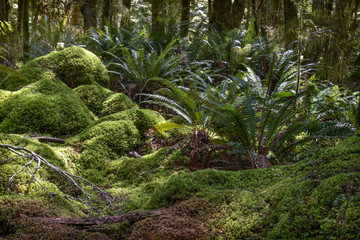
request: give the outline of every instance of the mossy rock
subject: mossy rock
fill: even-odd
[[[54,136],[67,135],[73,135],[79,132],[91,124],[94,119],[93,115],[77,95],[67,86],[50,72],[42,73],[42,79],[16,92],[11,93],[4,91],[0,91],[0,132],[9,133],[17,133],[22,134],[32,132],[40,134],[46,134]]]
[[[75,88],[81,85],[88,84],[98,83],[103,86],[108,87],[110,82],[107,70],[98,57],[89,51],[80,47],[72,46],[60,51],[54,51],[47,55],[31,60],[18,70],[19,73],[23,74],[26,78],[21,78],[12,74],[10,74],[1,81],[0,82],[0,88],[12,91],[16,91],[29,84],[41,80],[43,72],[50,71],[56,74],[56,76],[70,87]]]
[[[83,85],[78,87],[73,90],[85,103],[92,112],[98,116],[104,116],[115,113],[134,108],[138,108],[137,104],[131,101],[129,97],[124,94],[120,93],[115,93],[103,87],[98,84],[94,84],[90,85]]]
[[[103,116],[119,112],[129,109],[134,108],[138,108],[137,104],[131,101],[129,97],[122,93],[115,93],[107,98],[103,103],[103,108],[101,114]]]
[[[158,113],[152,110],[146,109],[141,109],[134,108],[123,111],[103,117],[98,120],[98,122],[106,121],[110,121],[125,120],[133,121],[140,134],[145,135],[148,130],[152,128],[155,124],[165,121],[163,117]]]
[[[103,102],[110,96],[114,93],[108,89],[101,86],[101,85],[97,84],[93,84],[91,85],[82,85],[78,87],[73,90],[83,101],[86,105],[95,115],[99,116],[102,114],[103,106]]]
[[[132,150],[133,147],[140,143],[140,136],[138,131],[133,122],[124,120],[120,120],[118,121],[105,121],[91,127],[90,127],[79,134],[68,140],[70,144],[78,146],[82,150],[90,149],[96,146],[103,146],[105,147],[102,151],[104,154],[109,151],[115,153],[120,156]]]

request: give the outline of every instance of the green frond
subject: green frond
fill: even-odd
[[[161,133],[172,129],[185,128],[189,126],[179,124],[172,122],[162,122],[164,123],[160,123],[155,125],[154,126],[158,132],[159,132]]]

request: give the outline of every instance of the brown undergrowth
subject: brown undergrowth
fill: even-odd
[[[209,202],[202,199],[194,198],[172,206],[168,208],[168,211],[161,215],[149,218],[136,222],[131,226],[126,234],[125,239],[134,240],[142,239],[146,240],[157,239],[178,239],[176,240],[185,239],[210,239],[211,233],[207,224],[208,218],[213,208]]]

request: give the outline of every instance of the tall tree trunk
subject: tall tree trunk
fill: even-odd
[[[0,0],[0,21],[8,21],[9,12],[10,8],[10,5],[8,0]]]
[[[270,23],[272,27],[276,27],[279,23],[279,19],[280,13],[279,15],[281,5],[280,0],[271,0],[271,6],[270,19]]]
[[[121,27],[125,27],[129,25],[130,21],[131,13],[131,0],[123,0],[123,13],[121,19]]]
[[[244,15],[245,6],[246,2],[245,0],[234,0],[233,4],[232,2],[231,13],[231,28],[240,28],[241,23],[243,19]]]
[[[181,0],[181,22],[182,24],[180,30],[180,37],[185,38],[183,37],[187,37],[189,29],[190,17],[190,0]]]
[[[210,17],[210,21],[215,29],[219,31],[225,30],[231,28],[231,14],[232,0],[213,0],[212,4],[212,8]]]
[[[101,29],[103,29],[104,30],[107,23],[111,22],[111,10],[110,12],[111,2],[113,1],[109,0],[104,0],[104,3],[102,11],[101,22]]]
[[[22,34],[21,31],[22,27],[22,23],[23,11],[24,0],[18,0],[18,5],[17,20],[17,30],[20,35]]]
[[[163,1],[165,0],[152,0],[152,34],[153,36],[158,34],[163,35],[164,33],[164,27],[160,20],[162,15],[163,5]]]
[[[288,44],[296,40],[297,39],[297,35],[295,30],[297,25],[297,12],[296,7],[292,1],[290,0],[283,0],[283,5],[284,5],[283,9],[284,15],[284,34],[286,43]]]
[[[85,31],[92,27],[95,28],[97,27],[97,21],[96,8],[97,0],[84,0],[86,1],[82,4],[81,9],[80,9],[83,16],[84,22],[84,29]]]
[[[29,52],[29,47],[28,42],[30,41],[29,26],[29,0],[23,0],[23,4],[22,13],[23,11],[22,18],[22,26],[23,44],[23,52],[25,53]],[[26,60],[26,55],[24,55],[24,59]]]

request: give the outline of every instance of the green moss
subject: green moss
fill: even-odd
[[[55,136],[76,134],[85,128],[93,122],[94,117],[81,100],[70,88],[56,78],[49,79],[48,76],[16,92],[14,92],[6,98],[0,100],[0,131],[6,133],[22,133],[35,132],[41,134],[47,134]]]
[[[106,116],[99,119],[99,122],[105,121],[109,121],[126,120],[133,121],[135,125],[138,130],[142,135],[146,134],[148,130],[152,128],[155,124],[165,121],[163,117],[155,111],[147,109],[142,109],[132,108],[127,110]]]
[[[90,52],[80,47],[73,46],[58,52],[55,51],[47,55],[32,60],[19,69],[18,71],[26,77],[25,79],[20,78],[12,74],[10,74],[0,82],[0,88],[12,91],[15,91],[29,84],[37,81],[42,78],[43,71],[50,71],[56,74],[56,76],[70,87],[75,88],[81,85],[88,84],[98,83],[106,87],[109,87],[109,77],[106,69],[97,56]]]
[[[327,239],[359,239],[358,225],[360,221],[360,145],[360,136],[357,135],[339,143],[336,147],[325,148],[310,158],[289,166],[282,166],[259,170],[250,170],[235,172],[227,172],[212,170],[207,170],[180,174],[171,176],[167,181],[156,187],[145,206],[155,208],[198,196],[209,199],[218,205],[218,211],[212,215],[211,226],[215,234],[213,238],[222,239]]]
[[[101,86],[96,84],[91,84],[93,85],[82,85],[74,89],[74,91],[82,100],[91,111],[98,116],[100,116],[102,112],[103,108],[103,103],[109,96],[113,94],[113,92]]]
[[[25,147],[35,152],[56,166],[61,168],[69,172],[73,172],[74,166],[71,161],[70,155],[73,150],[69,147],[51,147],[47,145],[39,143],[36,139],[30,139],[16,135],[8,134],[0,134],[0,144],[8,144],[20,147]],[[17,157],[6,164],[0,166],[0,195],[5,193],[7,188],[7,183],[11,176],[21,169],[24,164],[30,160]],[[64,190],[66,186],[60,183],[61,180],[56,172],[43,166],[39,171],[39,180],[50,189],[52,188],[55,192],[58,192],[56,185],[60,186],[60,189]],[[30,188],[27,183],[31,177],[26,168],[20,174],[15,177],[12,186],[13,191],[22,193],[38,187],[40,186],[33,182]],[[15,156],[13,153],[0,147],[0,161],[7,158]],[[33,170],[37,167],[37,162],[33,162],[30,166]]]
[[[110,96],[102,103],[103,107],[101,114],[103,116],[111,114],[133,108],[137,108],[139,107],[135,104],[137,103],[132,102],[129,97],[124,94],[120,93],[116,93]]]
[[[129,183],[141,182],[149,180],[153,177],[155,173],[161,172],[161,169],[157,168],[163,168],[165,162],[166,148],[163,148],[153,153],[146,155],[141,158],[136,158],[132,157],[124,156],[114,161],[111,161],[106,171],[106,175],[109,182],[113,182],[125,181]]]

